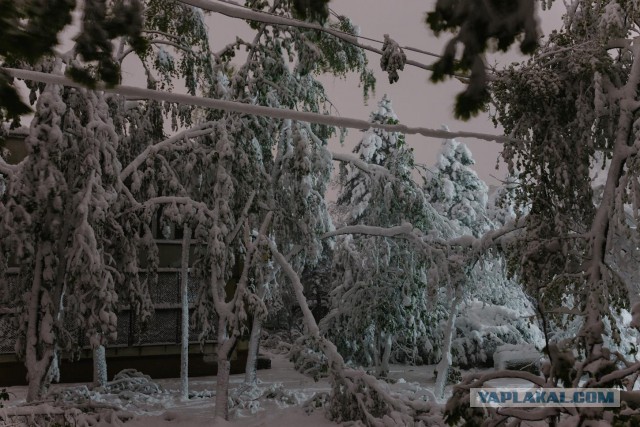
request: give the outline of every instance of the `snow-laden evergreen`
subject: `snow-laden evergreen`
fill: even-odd
[[[432,332],[428,335],[442,336],[442,341],[430,346],[434,359],[440,361],[437,368],[436,395],[442,396],[451,365],[466,367],[475,366],[492,366],[493,353],[499,345],[529,343],[543,348],[541,333],[536,324],[534,308],[515,277],[510,277],[503,252],[498,248],[478,253],[459,247],[454,258],[465,272],[459,282],[440,282],[439,304],[446,317],[442,321],[442,334]],[[513,183],[498,188],[489,200],[488,187],[470,167],[475,163],[471,152],[465,144],[454,139],[448,139],[443,142],[436,164],[428,170],[424,180],[424,190],[427,197],[437,211],[450,222],[454,235],[464,238],[465,234],[480,238],[490,230],[505,226],[516,218],[511,195]],[[476,312],[477,303],[485,309]]]
[[[339,237],[334,253],[333,274],[332,309],[321,325],[348,360],[374,367],[378,376],[386,376],[391,356],[411,362],[418,357],[417,346],[426,331],[425,321],[429,305],[429,298],[427,278],[428,262],[422,255],[415,253],[412,243],[398,239],[374,236],[355,235]],[[443,220],[428,205],[421,190],[412,180],[413,152],[406,144],[404,135],[369,128],[354,149],[360,160],[367,163],[384,167],[390,175],[365,172],[352,164],[341,164],[341,188],[337,203],[338,209],[344,210],[347,225],[367,224],[382,227],[391,227],[409,221],[421,229],[439,234],[446,230]],[[385,95],[369,118],[372,122],[389,123],[398,122],[390,101]]]
[[[436,163],[433,168],[428,170],[425,178],[424,189],[429,201],[437,211],[450,220],[455,221],[462,229],[463,234],[470,233],[477,237],[489,229],[489,223],[486,217],[486,208],[488,197],[488,188],[471,167],[475,162],[470,151],[466,145],[454,139],[447,139],[443,143]],[[449,130],[445,125],[444,129]]]

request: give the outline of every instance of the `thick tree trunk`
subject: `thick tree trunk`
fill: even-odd
[[[181,302],[182,306],[181,321],[181,398],[187,401],[189,392],[188,377],[189,327],[189,312],[188,289],[189,259],[189,255],[191,239],[191,228],[185,225],[184,232],[182,249],[181,272]]]
[[[387,377],[389,373],[389,362],[391,353],[393,338],[392,334],[383,334],[380,338],[382,345],[380,349],[380,364],[378,367],[378,373],[377,373],[379,377]]]
[[[27,372],[28,387],[26,401],[30,402],[40,400],[46,391],[47,383],[46,379],[53,361],[55,341],[52,330],[43,331],[44,328],[51,328],[53,324],[53,317],[51,311],[51,299],[42,287],[42,244],[40,243],[36,252],[33,280],[27,307],[27,318],[25,354],[25,364]],[[44,301],[46,293],[48,301]]]
[[[102,387],[106,386],[108,380],[107,375],[107,365],[105,348],[102,344],[93,349],[93,383],[95,386]]]
[[[254,316],[252,324],[250,339],[248,349],[248,353],[245,371],[245,383],[249,385],[255,385],[257,382],[257,365],[262,326],[262,322],[258,316]]]
[[[436,367],[437,373],[436,382],[434,390],[434,394],[439,398],[443,398],[448,374],[452,361],[451,349],[455,328],[454,328],[458,310],[458,298],[452,295],[455,292],[449,292],[451,299],[450,314],[444,333],[444,338],[442,352],[442,358]]]
[[[217,362],[216,391],[215,416],[228,421],[229,415],[229,410],[228,406],[229,392],[230,360],[230,356],[235,346],[236,340],[235,336],[229,337],[226,331],[226,323],[222,318],[219,323]]]
[[[221,359],[219,358],[217,362],[217,374],[215,416],[225,420],[229,420],[229,411],[228,406],[229,390],[230,362],[228,358]]]

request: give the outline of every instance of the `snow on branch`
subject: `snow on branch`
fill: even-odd
[[[146,160],[148,156],[170,146],[183,139],[193,138],[209,134],[213,131],[212,122],[207,122],[183,131],[169,138],[151,146],[149,146],[126,166],[122,171],[119,178],[123,181]]]
[[[214,214],[205,203],[198,202],[188,197],[180,196],[162,196],[156,197],[146,200],[142,205],[148,207],[159,204],[184,204],[193,206],[195,208],[200,210],[205,213],[210,217],[215,218]]]
[[[389,170],[382,166],[368,163],[362,160],[356,156],[349,154],[338,153],[332,152],[332,156],[334,160],[346,163],[349,163],[366,173],[375,175],[379,175],[391,181],[396,180],[396,178]]]
[[[209,0],[178,0],[182,3],[227,16],[265,24],[283,26],[311,29],[324,32],[362,49],[370,51],[382,56],[385,53],[380,49],[359,42],[357,36],[340,31],[314,23],[299,20],[282,16],[275,15],[243,7],[236,7]],[[432,71],[434,67],[412,60],[406,60],[405,63],[425,70]],[[416,48],[411,50],[419,51]]]
[[[527,381],[539,387],[545,387],[546,384],[544,378],[525,371],[505,370],[501,370],[482,374],[478,373],[470,374],[466,376],[464,382],[454,387],[457,389],[469,389],[483,386],[486,382],[497,379],[517,379]]]
[[[419,407],[413,402],[406,402],[391,395],[388,390],[381,386],[377,379],[361,370],[351,369],[346,367],[344,360],[333,343],[321,335],[318,325],[308,305],[300,278],[291,265],[272,240],[267,240],[268,244],[275,260],[292,284],[295,296],[303,315],[303,320],[309,336],[318,343],[327,360],[333,379],[334,394],[332,404],[342,406],[346,412],[341,412],[339,407],[330,410],[343,414],[349,412],[350,421],[359,418],[368,425],[375,426],[396,426],[415,425],[416,417],[428,417],[437,410],[436,406],[426,402]]]
[[[510,142],[521,142],[510,137],[472,132],[454,132],[418,127],[412,127],[401,124],[390,124],[372,123],[367,120],[333,116],[317,113],[299,111],[247,104],[239,102],[215,99],[122,85],[109,88],[103,85],[98,85],[99,89],[111,93],[122,95],[129,98],[142,99],[151,99],[159,101],[175,102],[181,104],[190,105],[280,119],[287,119],[352,129],[365,129],[374,128],[407,134],[418,134],[429,137],[441,139],[471,138],[501,143]],[[72,87],[84,87],[82,84],[62,76],[34,71],[0,67],[4,71],[15,78]]]
[[[12,176],[17,167],[16,165],[11,165],[5,162],[3,158],[0,155],[0,174],[3,174],[8,176]]]
[[[526,225],[526,217],[524,216],[516,220],[510,221],[502,227],[485,232],[481,237],[477,238],[470,235],[464,235],[449,241],[451,245],[465,246],[473,249],[479,253],[486,252],[486,251],[503,243],[504,241],[509,239],[507,236],[512,233],[522,230]]]
[[[346,226],[336,230],[326,233],[322,237],[323,239],[340,235],[353,234],[362,234],[389,237],[393,237],[401,235],[412,235],[414,228],[410,223],[405,222],[402,225],[388,228],[375,226],[361,225]]]

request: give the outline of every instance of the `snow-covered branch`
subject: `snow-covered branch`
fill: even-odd
[[[502,379],[507,378],[525,380],[539,387],[545,387],[546,384],[544,378],[525,371],[501,370],[499,371],[491,372],[483,374],[478,373],[476,374],[470,374],[465,379],[464,383],[457,385],[456,388],[470,389],[476,387],[481,387],[488,381],[496,379]]]
[[[429,137],[441,139],[471,138],[502,143],[509,141],[519,143],[511,137],[472,132],[456,132],[418,127],[412,127],[401,124],[392,124],[372,123],[366,120],[343,117],[337,117],[318,113],[290,110],[242,103],[240,102],[215,99],[122,85],[108,88],[103,85],[98,85],[100,90],[125,96],[129,98],[144,99],[150,99],[203,107],[280,119],[288,119],[345,128],[358,129],[378,128],[391,132],[397,132],[407,134],[418,134]],[[0,68],[13,77],[21,79],[73,87],[84,87],[82,84],[62,76],[34,71],[11,68]]]
[[[270,14],[264,12],[241,7],[236,7],[208,0],[179,0],[180,2],[206,10],[224,15],[230,17],[277,26],[284,26],[311,29],[324,32],[362,49],[375,53],[379,55],[383,55],[383,50],[359,42],[357,36],[353,35],[314,23],[299,20],[282,16]],[[406,64],[411,65],[426,70],[431,71],[433,67],[413,60],[406,60]]]
[[[159,204],[185,204],[190,205],[200,210],[205,213],[212,218],[215,217],[213,212],[209,208],[207,205],[201,202],[198,202],[188,197],[184,196],[161,196],[148,199],[141,205],[148,207]]]
[[[633,62],[628,80],[619,92],[625,97],[619,101],[620,113],[618,120],[613,152],[604,188],[602,200],[597,208],[589,233],[590,238],[589,259],[585,264],[585,272],[588,276],[588,297],[586,307],[586,318],[580,335],[587,337],[587,345],[589,352],[598,353],[602,343],[603,326],[601,316],[606,309],[602,304],[603,298],[602,278],[611,230],[612,213],[618,188],[626,165],[630,157],[637,153],[628,146],[629,136],[633,131],[633,103],[640,80],[640,37],[636,37],[632,46],[633,56]]]
[[[510,417],[515,417],[521,420],[532,421],[547,421],[550,417],[557,416],[561,409],[553,407],[544,407],[542,408],[537,408],[532,410],[523,408],[500,408],[496,411],[501,415],[504,415]],[[571,408],[569,405],[567,408]]]
[[[456,245],[469,247],[474,249],[476,252],[481,253],[485,252],[491,248],[502,244],[509,234],[522,230],[525,226],[526,221],[526,217],[522,215],[519,219],[510,221],[502,227],[485,232],[481,237],[477,238],[470,235],[466,235],[453,239],[448,242],[452,245]]]
[[[391,181],[396,179],[395,177],[389,170],[382,166],[368,163],[351,154],[338,153],[332,152],[332,156],[334,160],[351,164],[364,172],[369,174],[380,175],[386,178]]]
[[[8,176],[12,176],[14,172],[18,169],[18,165],[11,165],[5,162],[1,155],[0,156],[0,174],[3,174]]]
[[[340,235],[355,234],[362,234],[386,237],[393,237],[401,235],[411,235],[414,229],[410,223],[403,223],[402,225],[388,228],[375,226],[361,225],[346,226],[341,228],[324,234],[322,238],[328,238]]]
[[[123,181],[135,170],[143,164],[149,155],[160,151],[184,139],[193,138],[209,134],[213,131],[212,122],[207,122],[195,126],[189,129],[182,131],[175,135],[167,139],[150,146],[149,146],[127,165],[120,174],[120,179]]]
[[[308,305],[300,278],[273,241],[269,240],[268,243],[275,260],[292,284],[296,298],[303,315],[303,320],[309,336],[320,344],[320,348],[327,358],[330,371],[334,379],[334,393],[339,393],[339,396],[334,396],[343,406],[347,407],[351,404],[352,416],[358,416],[369,425],[376,426],[386,425],[390,426],[413,425],[416,412],[430,412],[433,408],[428,404],[419,409],[409,405],[393,396],[381,386],[377,379],[361,370],[350,369],[345,366],[344,360],[333,343],[321,335],[318,325]],[[381,402],[385,407],[381,416],[379,406],[374,409],[372,405],[380,405]]]

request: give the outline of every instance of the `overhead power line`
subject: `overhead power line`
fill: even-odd
[[[279,26],[287,26],[311,29],[324,32],[365,50],[381,55],[383,54],[382,50],[366,44],[360,43],[357,38],[364,38],[359,36],[322,26],[316,23],[307,22],[291,18],[252,9],[242,6],[233,6],[229,3],[209,0],[177,0],[182,3],[202,9],[221,14],[230,17]],[[429,71],[432,71],[432,66],[413,60],[407,59],[405,63],[409,65]],[[425,51],[420,51],[415,48],[408,49],[409,50],[418,51],[425,54],[434,55]],[[379,40],[370,39],[366,39],[381,43]]]
[[[377,128],[392,132],[398,132],[406,134],[419,134],[424,136],[442,139],[453,138],[471,138],[502,143],[519,141],[509,137],[482,133],[468,132],[454,132],[418,127],[412,127],[401,124],[386,124],[372,123],[366,120],[344,117],[339,117],[317,113],[275,108],[232,101],[209,98],[122,85],[108,88],[103,85],[97,89],[107,92],[113,93],[136,99],[148,99],[178,103],[247,114],[282,119],[288,119],[344,128],[359,129]],[[11,68],[0,68],[12,77],[20,79],[72,87],[86,87],[81,84],[61,75]]]

